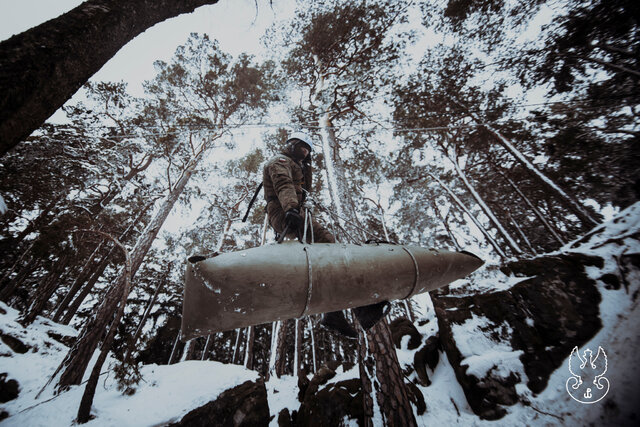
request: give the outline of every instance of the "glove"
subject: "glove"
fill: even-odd
[[[300,214],[298,209],[293,208],[289,210],[285,213],[285,222],[290,230],[299,234],[299,232],[302,228],[304,220]]]

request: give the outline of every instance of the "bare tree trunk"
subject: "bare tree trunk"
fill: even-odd
[[[70,291],[65,299],[58,309],[61,316],[65,309],[66,313],[62,318],[62,323],[69,324],[77,312],[80,306],[104,272],[111,259],[111,255],[115,252],[115,247],[112,247],[102,259],[96,268],[90,272],[90,278],[80,293],[73,301],[67,310],[67,306],[69,302],[75,295]],[[120,235],[118,239],[122,241],[126,238],[130,231],[139,223],[142,218],[153,205],[153,201],[143,207],[140,211],[137,216]]]
[[[248,329],[247,338],[245,346],[244,361],[244,365],[246,369],[253,370],[254,364],[254,355],[253,350],[255,338],[255,327],[251,325]]]
[[[471,184],[455,159],[449,158],[459,176],[467,188],[483,211],[489,218],[514,252],[517,254],[521,254],[522,250],[495,215],[492,210],[484,201]]]
[[[211,334],[207,336],[207,339],[205,343],[205,346],[202,353],[201,358],[202,361],[207,360],[208,356],[209,353],[213,344],[214,336],[215,335]]]
[[[312,319],[312,315],[307,317],[308,324],[308,328],[311,341],[312,361],[312,372],[315,374],[317,371],[317,361],[316,350],[315,335],[313,327]]]
[[[41,314],[45,308],[49,300],[59,285],[61,280],[62,275],[69,263],[70,255],[66,254],[60,259],[55,262],[55,266],[39,286],[32,303],[27,312],[19,322],[25,326],[31,324],[37,316]]]
[[[498,244],[484,227],[478,221],[464,204],[450,188],[442,181],[433,174],[427,173],[427,175],[436,181],[450,196],[458,206],[462,210],[463,210],[475,225],[483,234],[487,239],[501,258],[506,258],[506,254],[502,250]],[[412,182],[415,180],[410,180],[407,182]]]
[[[415,317],[413,311],[411,307],[411,300],[410,297],[407,301],[407,299],[403,300],[403,302],[407,316],[407,317],[412,323],[415,322]]]
[[[29,135],[68,100],[81,86],[127,43],[139,34],[157,23],[178,15],[191,12],[197,7],[207,4],[214,4],[218,0],[186,0],[177,2],[172,0],[135,0],[124,2],[109,0],[89,0],[68,12],[0,43],[0,134],[0,156],[6,152]]]
[[[265,380],[268,380],[275,372],[277,353],[278,338],[280,334],[280,330],[282,326],[282,321],[276,321],[272,323],[271,344],[270,346],[268,368]]]
[[[515,219],[512,217],[511,213],[507,213],[508,217],[510,221],[516,229],[527,246],[533,255],[537,255],[537,251],[534,248],[522,229]]]
[[[64,299],[59,303],[53,318],[53,322],[59,322],[60,318],[64,312],[64,311],[80,288],[90,275],[92,270],[91,270],[90,266],[93,262],[103,246],[104,240],[98,244],[81,269],[80,273],[76,278],[71,286]]]
[[[240,364],[240,346],[242,342],[243,329],[241,328],[240,328],[235,331],[237,332],[234,346],[234,350],[232,356],[232,364]]]
[[[115,250],[111,248],[108,253],[104,255],[98,266],[93,271],[90,278],[79,293],[66,310],[66,312],[62,318],[61,323],[65,324],[69,324],[77,312],[83,302],[105,270],[111,259],[111,256]],[[64,310],[64,307],[59,308]]]
[[[295,343],[294,360],[294,364],[293,373],[298,377],[303,376],[303,367],[302,363],[303,359],[302,343],[303,339],[303,322],[299,319],[295,319]]]
[[[453,98],[455,103],[465,110],[470,117],[477,123],[486,129],[489,133],[493,135],[500,144],[528,171],[534,176],[539,183],[562,201],[579,219],[585,226],[591,227],[597,225],[598,221],[591,216],[585,207],[559,187],[558,185],[545,175],[521,152],[505,137],[499,131],[483,121],[474,113],[470,111],[459,102]]]
[[[185,345],[183,351],[182,358],[181,356],[180,362],[182,362],[194,359],[195,355],[196,342],[197,338],[193,338],[195,339],[188,340]]]
[[[285,374],[286,368],[286,353],[287,347],[286,342],[286,338],[288,326],[288,321],[283,319],[277,338],[276,352],[275,363],[275,373],[278,378]]]
[[[16,289],[20,287],[25,280],[39,267],[42,261],[40,258],[32,257],[27,264],[27,265],[21,268],[16,276],[12,279],[7,284],[0,292],[0,300],[8,303],[11,298],[14,294]]]
[[[172,351],[170,355],[169,359],[167,363],[170,366],[175,358],[177,351],[176,352],[179,343],[180,341],[180,333],[179,331],[174,342],[174,344],[172,348]]]
[[[85,325],[78,339],[61,364],[65,368],[58,382],[58,388],[63,389],[71,385],[75,385],[80,383],[83,375],[91,356],[99,344],[101,336],[113,314],[124,289],[124,277],[121,273],[113,286],[109,289],[95,315]],[[207,147],[207,142],[203,142],[198,152],[191,160],[172,190],[162,202],[154,215],[137,241],[135,246],[131,252],[132,268],[132,277],[136,273],[159,231],[174,205],[182,193]]]
[[[520,189],[513,180],[509,178],[506,174],[498,169],[498,171],[525,202],[536,216],[543,224],[545,228],[549,231],[556,241],[558,241],[562,246],[566,243],[559,235],[556,231],[551,225],[540,211],[529,199]]]
[[[124,360],[127,360],[133,348],[135,348],[138,339],[146,322],[147,318],[155,304],[155,302],[160,291],[164,286],[167,280],[170,271],[168,270],[156,288],[152,297],[145,310],[137,328],[133,336],[130,341]]]
[[[452,242],[457,251],[461,251],[462,249],[456,239],[445,217],[443,217],[436,203],[432,199],[432,206],[437,217],[439,218],[448,234],[450,239]]]
[[[360,378],[362,383],[365,426],[374,426],[373,419],[379,416],[384,426],[417,426],[411,403],[406,388],[402,371],[399,364],[389,329],[385,319],[383,319],[366,332],[360,334],[358,339]],[[374,396],[376,401],[372,401]]]
[[[120,242],[111,236],[109,236],[114,242],[125,254],[125,259],[124,278],[125,284],[118,310],[109,328],[103,347],[93,368],[82,397],[81,403],[78,411],[77,420],[80,425],[90,420],[90,412],[101,369],[104,362],[110,349],[119,324],[124,312],[126,304],[126,300],[131,287],[131,259],[128,251]]]

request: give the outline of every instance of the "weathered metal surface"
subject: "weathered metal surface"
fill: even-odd
[[[382,244],[359,245],[334,243],[320,243],[305,245],[293,241],[280,244],[272,244],[236,252],[226,253],[200,261],[187,263],[183,306],[182,335],[183,340],[216,332],[285,319],[367,305],[384,300],[401,299],[441,287],[472,272],[484,263],[480,258],[468,253],[429,249],[413,246]]]

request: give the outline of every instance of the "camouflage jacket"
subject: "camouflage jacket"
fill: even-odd
[[[284,212],[294,208],[299,209],[303,199],[303,189],[309,191],[311,187],[312,172],[310,162],[298,162],[293,159],[289,153],[284,152],[269,160],[265,166],[263,172],[264,195],[267,203],[278,200]]]

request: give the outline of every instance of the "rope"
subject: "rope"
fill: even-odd
[[[298,318],[302,318],[307,314],[309,307],[312,295],[313,284],[312,279],[312,266],[309,252],[310,246],[305,246],[304,249],[306,256],[308,271],[308,283],[307,296],[304,309]]]
[[[308,191],[303,189],[309,199],[313,204],[317,206],[322,210],[332,216],[335,223],[335,218],[340,219],[349,224],[355,228],[362,231],[377,239],[381,237],[373,233],[368,230],[361,227],[350,220],[343,218],[324,206],[324,205],[315,199]],[[355,239],[339,224],[336,224],[339,229],[351,240],[355,243]]]
[[[416,288],[419,278],[419,269],[418,264],[414,256],[406,247],[402,246],[402,248],[411,258],[413,262],[415,270],[415,278],[413,286],[410,292],[402,299],[406,299],[410,297],[414,292]]]

